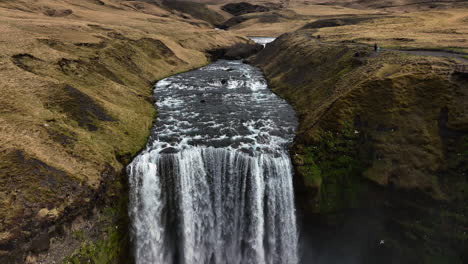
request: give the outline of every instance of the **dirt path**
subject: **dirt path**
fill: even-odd
[[[443,57],[448,58],[454,58],[463,61],[464,63],[468,63],[468,57],[467,59],[468,54],[451,52],[444,51],[428,50],[420,49],[422,50],[410,50],[392,49],[382,48],[381,51],[392,51],[421,56]],[[327,44],[327,43],[340,44],[340,42],[329,42],[317,39],[309,35],[304,34],[303,36],[308,39],[318,41],[316,42]],[[348,45],[352,45],[366,47],[370,47],[372,46],[366,44],[360,43],[345,43]]]
[[[403,53],[416,55],[421,56],[443,57],[450,58],[455,58],[463,61],[467,63],[468,63],[468,58],[464,57],[468,55],[467,54],[459,53],[455,53],[443,51],[420,50],[407,50],[389,49],[385,49],[385,48],[382,50],[395,51]]]

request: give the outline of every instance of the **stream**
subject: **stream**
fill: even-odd
[[[157,101],[158,117],[145,150],[141,152],[127,168],[130,179],[130,200],[129,211],[132,221],[131,228],[136,264],[160,263],[171,264],[261,263],[298,264],[298,236],[292,179],[292,166],[288,152],[288,148],[292,142],[297,124],[295,114],[290,105],[270,91],[260,70],[239,61],[220,60],[202,68],[163,79],[156,84],[154,92]]]

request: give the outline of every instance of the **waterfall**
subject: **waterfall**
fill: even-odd
[[[217,74],[225,73],[226,69],[215,64],[199,70],[159,82],[156,88],[156,94],[160,94],[159,105],[160,115],[147,148],[127,167],[130,183],[130,200],[129,211],[132,221],[132,234],[137,264],[250,264],[294,264],[298,263],[298,240],[292,182],[292,167],[286,148],[291,140],[295,123],[275,113],[274,109],[291,111],[285,102],[270,93],[262,81],[260,73],[254,68],[240,63],[219,62],[221,66],[230,65],[229,78],[224,88],[220,82],[205,80]],[[219,107],[211,108],[193,95],[201,90],[205,99],[219,98],[220,92],[230,96],[235,95],[237,108],[229,107],[219,112]],[[249,121],[230,114],[234,109],[236,113],[244,111],[251,113]],[[211,72],[203,80],[203,71]],[[211,120],[205,120],[200,116],[210,116]],[[234,134],[226,137],[227,130]],[[248,92],[241,88],[249,88]],[[249,103],[253,99],[255,105]],[[262,112],[254,108],[262,108]]]

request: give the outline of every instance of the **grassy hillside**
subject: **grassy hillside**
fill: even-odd
[[[280,8],[265,12],[252,13],[231,18],[227,23],[230,31],[249,36],[278,36],[284,33],[296,30],[307,24],[320,23],[332,19],[344,21],[333,26],[315,27],[315,35],[320,35],[328,41],[340,41],[372,44],[377,43],[381,46],[392,48],[413,49],[441,49],[452,51],[468,53],[468,15],[468,1],[414,1],[410,0],[396,1],[360,1],[350,0],[348,1],[290,1],[286,4],[284,0]],[[213,9],[221,9],[224,4],[210,4],[209,7]],[[261,1],[253,1],[252,3],[269,5]],[[282,1],[272,1],[277,4]]]
[[[297,198],[304,214],[305,241],[312,246],[306,247],[305,260],[316,263],[467,263],[467,238],[468,162],[468,114],[466,110],[468,99],[468,84],[466,76],[453,73],[454,66],[462,62],[444,58],[420,57],[394,52],[375,53],[372,49],[357,45],[337,43],[323,43],[309,37],[308,30],[284,35],[256,56],[254,63],[263,69],[273,90],[292,104],[297,112],[300,122],[292,153],[296,174]]]
[[[195,18],[206,21],[212,25],[216,25],[220,24],[224,22],[224,17],[220,14],[214,10],[209,8],[205,4],[188,1],[180,1],[166,0],[162,2],[162,5],[170,10],[176,10],[190,15]]]
[[[203,65],[208,62],[205,51],[245,40],[230,33],[212,30],[206,23],[143,1],[94,0],[78,1],[23,0],[19,1],[0,1],[0,93],[0,235],[0,259],[2,263],[23,262],[25,253],[48,263],[54,256],[54,248],[67,243],[49,238],[60,234],[73,232],[81,226],[73,224],[63,230],[64,224],[89,211],[110,192],[114,192],[112,200],[116,202],[120,197],[120,171],[133,155],[143,147],[156,114],[153,106],[152,83],[163,77]],[[82,241],[71,245],[60,251],[71,253]],[[93,225],[95,221],[91,218],[82,222]],[[39,256],[50,248],[49,256]]]

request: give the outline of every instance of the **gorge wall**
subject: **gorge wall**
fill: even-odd
[[[444,58],[422,57],[388,51],[376,53],[370,47],[341,43],[324,43],[310,37],[305,30],[283,35],[250,61],[263,70],[273,91],[289,101],[297,112],[300,123],[296,139],[291,151],[296,173],[295,180],[296,195],[302,215],[304,263],[467,263],[468,220],[466,203],[468,196],[468,113],[466,109],[468,98],[468,81],[466,76],[452,73],[456,61]]]

